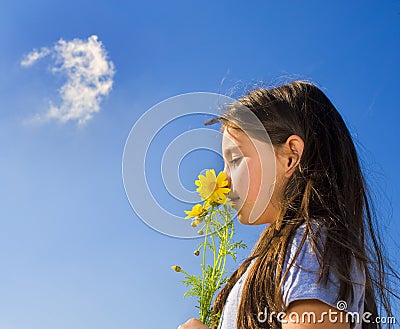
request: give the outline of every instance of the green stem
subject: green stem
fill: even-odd
[[[201,266],[202,270],[201,277],[197,277],[197,282],[193,281],[192,294],[199,297],[199,318],[201,322],[210,327],[214,321],[218,321],[218,317],[213,316],[211,304],[215,293],[220,287],[225,278],[225,271],[228,253],[234,254],[237,247],[233,242],[234,228],[231,212],[224,203],[223,205],[212,205],[208,213],[204,219],[204,228],[205,235],[203,243],[199,245],[199,249],[203,249],[202,261]],[[213,255],[213,266],[207,266],[206,262],[208,249],[212,249]],[[188,282],[194,279],[185,272]]]
[[[201,292],[199,298],[199,303],[200,321],[204,323],[206,319],[206,315],[204,311],[204,287],[205,281],[204,283],[205,277],[204,275],[205,271],[206,258],[207,244],[207,239],[209,227],[207,220],[205,220],[205,236],[203,244],[203,249],[202,262],[201,267],[202,267],[201,288]]]

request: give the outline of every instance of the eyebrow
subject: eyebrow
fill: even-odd
[[[224,155],[232,153],[233,151],[237,151],[239,150],[240,152],[240,145],[236,146],[232,146],[225,149],[223,153],[224,153]]]

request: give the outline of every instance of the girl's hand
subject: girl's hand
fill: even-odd
[[[191,318],[185,323],[179,326],[178,329],[209,329],[209,327],[208,327],[202,323],[202,322],[197,319],[193,318]]]

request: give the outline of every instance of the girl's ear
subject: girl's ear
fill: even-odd
[[[299,166],[302,155],[304,148],[304,142],[302,138],[296,135],[292,135],[286,140],[285,144],[286,154],[286,161],[285,176],[288,178],[292,175],[298,166]]]

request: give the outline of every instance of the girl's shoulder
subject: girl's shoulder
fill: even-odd
[[[283,301],[286,307],[295,300],[304,299],[317,299],[326,303],[336,308],[345,305],[345,310],[353,312],[363,312],[363,308],[365,291],[365,270],[354,257],[352,260],[351,280],[353,284],[353,292],[354,296],[353,303],[346,301],[336,300],[339,293],[340,281],[338,277],[331,271],[326,282],[323,280],[319,280],[321,269],[319,255],[326,238],[326,228],[316,221],[312,221],[311,226],[316,239],[312,239],[311,234],[307,234],[301,246],[306,228],[306,223],[301,224],[295,231],[289,241],[283,267],[282,275],[288,270],[283,282],[282,291]]]

